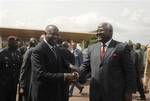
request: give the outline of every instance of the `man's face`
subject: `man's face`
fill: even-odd
[[[76,49],[76,43],[72,43],[72,49]]]
[[[8,42],[8,47],[12,49],[17,49],[17,43],[16,39],[10,39]]]
[[[112,32],[110,31],[112,27],[110,27],[106,24],[108,23],[103,23],[99,25],[97,30],[97,34],[96,35],[98,39],[98,41],[100,41],[104,43],[105,43],[111,39],[112,37]]]
[[[46,30],[46,38],[48,42],[49,43],[53,45],[56,45],[58,42],[60,38],[60,35],[58,29],[52,26],[49,26]]]

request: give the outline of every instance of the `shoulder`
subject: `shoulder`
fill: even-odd
[[[33,47],[31,48],[26,50],[25,55],[31,54],[34,48]]]
[[[77,48],[76,51],[76,52],[80,54],[81,53],[83,52],[81,50]]]
[[[99,43],[101,42],[96,42],[98,43],[95,43],[91,45],[88,46],[88,49],[93,49],[101,44]]]
[[[63,47],[57,47],[57,50],[58,52],[63,54],[64,53],[71,53],[69,50]]]
[[[32,49],[32,53],[31,56],[37,56],[35,55],[46,56],[47,55],[49,48],[45,42],[43,41],[39,43]]]
[[[89,54],[93,51],[98,47],[100,46],[100,42],[98,42],[96,43],[88,46],[86,53],[87,52]]]
[[[31,52],[33,51],[35,47],[32,47],[26,51]]]
[[[7,52],[8,52],[8,48],[4,48],[0,49],[0,54]]]
[[[0,50],[0,61],[7,59],[8,61],[8,48],[4,48]]]
[[[45,49],[46,44],[43,40],[42,42],[40,42],[33,48],[32,49],[33,53],[35,51],[44,51]]]
[[[1,53],[5,50],[4,49],[5,48],[0,49],[0,53]]]
[[[123,42],[115,41],[114,39],[114,41],[116,44],[116,48],[120,50],[123,50],[127,48],[128,50],[129,48],[129,46],[127,42]]]

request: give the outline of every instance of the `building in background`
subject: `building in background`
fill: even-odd
[[[41,34],[44,34],[45,33],[44,30],[27,29],[26,29],[10,28],[0,28],[0,47],[1,47],[5,46],[7,37],[11,35],[17,36],[18,37],[23,41],[25,42],[29,40],[29,38],[33,37],[35,38],[39,38]],[[74,40],[75,42],[84,44],[84,42],[88,40],[92,37],[96,35],[93,33],[86,33],[80,32],[82,33],[78,32],[61,32],[63,31],[59,32],[63,34],[61,34],[62,40],[68,40],[66,41]]]

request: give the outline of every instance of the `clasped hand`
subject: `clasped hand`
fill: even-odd
[[[78,79],[79,79],[79,73],[77,72],[73,72],[71,73],[65,73],[64,78],[65,76],[65,80],[70,81],[74,81]]]

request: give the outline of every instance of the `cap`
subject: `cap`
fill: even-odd
[[[16,40],[18,38],[15,36],[8,36],[7,41],[8,39],[8,41],[12,39]]]

